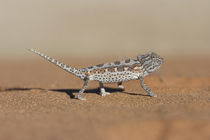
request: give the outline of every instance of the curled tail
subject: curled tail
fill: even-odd
[[[40,52],[33,49],[30,49],[28,50],[38,55],[52,63],[66,71],[73,74],[78,77],[82,79],[84,79],[86,76],[85,71],[81,69],[73,68],[67,65],[62,63],[57,60],[56,61],[53,57],[52,59],[51,57],[44,54]]]

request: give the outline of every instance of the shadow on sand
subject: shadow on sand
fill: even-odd
[[[51,89],[35,88],[18,88],[14,87],[16,88],[7,88],[3,90],[0,90],[0,92],[18,91],[22,91],[33,90],[53,91],[67,94],[72,99],[77,99],[74,97],[76,96],[72,94],[74,93],[78,93],[80,89]],[[150,96],[148,95],[138,93],[134,93],[126,92],[122,89],[116,88],[112,88],[108,87],[106,88],[105,88],[107,92],[113,93],[117,92],[121,92],[125,94],[140,96]],[[85,93],[94,94],[99,94],[100,92],[100,88],[92,88],[94,89],[89,89],[85,90],[84,94]]]

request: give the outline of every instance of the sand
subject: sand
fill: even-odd
[[[107,84],[106,88],[113,94],[102,97],[98,95],[98,82],[91,82],[85,95],[88,101],[80,101],[75,98],[79,89],[82,87],[83,82],[79,79],[40,59],[32,60],[9,60],[1,61],[0,80],[0,140],[35,140],[39,139],[52,140],[130,140],[191,140],[195,139],[210,140],[210,72],[209,58],[201,58],[197,59],[193,57],[185,59],[176,59],[168,58],[160,70],[160,77],[156,73],[145,78],[145,83],[159,96],[155,98],[148,97],[137,81],[124,82],[125,91],[121,91],[115,84]],[[70,65],[80,67],[93,65],[99,62],[96,60],[81,60],[74,62],[65,57],[63,61]]]

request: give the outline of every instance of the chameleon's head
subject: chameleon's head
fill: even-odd
[[[158,69],[159,69],[163,62],[163,58],[162,58],[155,53],[151,52],[148,53],[144,55],[141,55],[137,56],[137,59],[140,63],[145,74],[146,75],[155,71]]]

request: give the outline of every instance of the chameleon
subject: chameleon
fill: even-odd
[[[119,88],[124,89],[124,87],[121,82],[123,82],[131,80],[139,80],[140,82],[141,87],[147,92],[149,96],[153,97],[157,97],[157,95],[153,93],[151,89],[144,83],[144,77],[152,73],[160,68],[164,61],[164,59],[155,53],[153,52],[149,52],[145,54],[137,56],[137,59],[133,59],[129,58],[121,61],[117,61],[109,63],[99,64],[97,65],[84,68],[76,68],[69,66],[34,49],[28,49],[32,52],[38,55],[59,67],[64,70],[70,73],[83,80],[84,82],[83,86],[79,91],[77,98],[77,99],[82,100],[86,100],[86,98],[82,96],[84,92],[88,86],[89,82],[92,81],[97,81],[99,82],[100,90],[100,94],[101,96],[105,96],[110,93],[105,91],[104,84],[109,83],[117,83]]]

